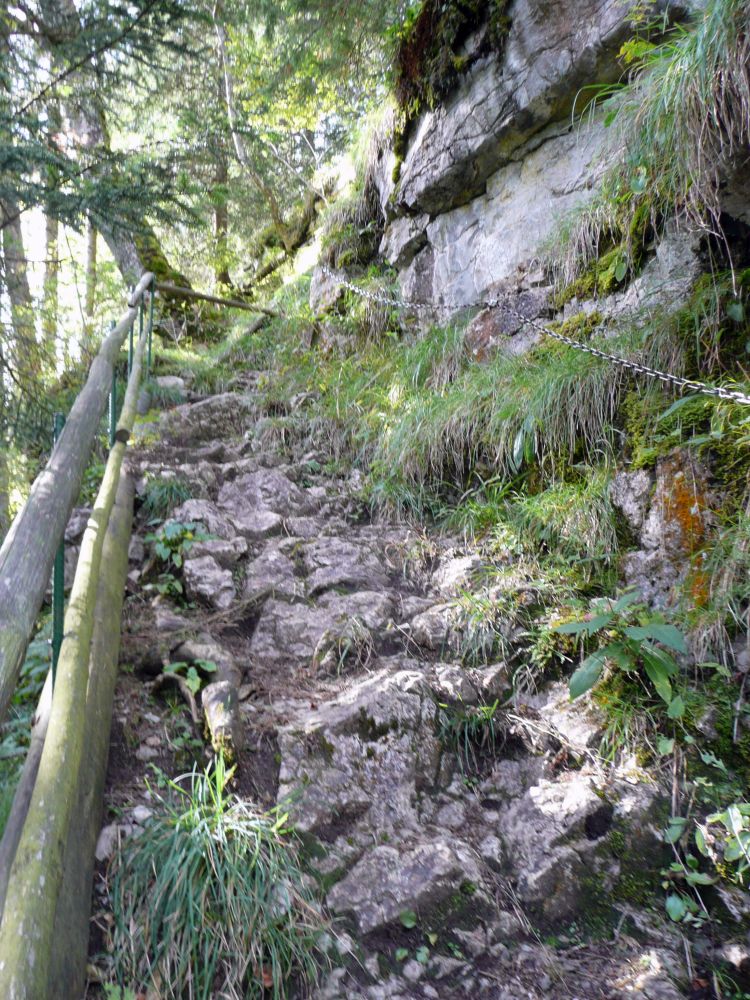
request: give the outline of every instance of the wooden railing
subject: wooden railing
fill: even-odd
[[[127,311],[104,341],[91,367],[86,383],[68,415],[63,429],[46,466],[36,478],[27,501],[16,517],[0,549],[0,724],[4,720],[17,683],[21,665],[48,586],[56,554],[71,512],[80,491],[83,474],[89,461],[98,427],[110,392],[115,361],[126,338],[132,332],[136,320],[143,317],[144,296],[154,283],[154,275],[146,272],[130,298]],[[147,326],[150,331],[152,315]]]
[[[7,709],[73,504],[76,499],[111,388],[115,361],[126,338],[130,333],[128,386],[100,488],[85,531],[67,609],[55,678],[49,676],[41,697],[29,751],[0,846],[0,997],[31,1000],[81,995],[85,963],[94,850],[99,826],[119,644],[119,622],[124,590],[133,503],[132,485],[122,471],[126,448],[133,427],[145,356],[151,352],[154,276],[145,273],[129,300],[128,309],[103,343],[45,469],[39,474],[0,551],[0,721]],[[149,322],[144,325],[144,301],[151,289]],[[140,336],[134,344],[133,327],[138,319]]]

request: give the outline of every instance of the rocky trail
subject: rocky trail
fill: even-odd
[[[457,656],[456,600],[468,587],[493,587],[492,567],[457,539],[370,517],[357,495],[358,473],[342,480],[326,472],[321,454],[294,455],[272,439],[253,392],[259,375],[253,373],[236,392],[188,400],[142,426],[129,462],[141,495],[149,478],[186,480],[192,496],[170,512],[168,524],[196,526],[197,537],[172,575],[184,585],[184,596],[158,592],[152,525],[141,506],[133,539],[102,833],[98,842],[90,970],[93,978],[108,936],[107,862],[119,838],[134,834],[151,816],[157,769],[174,778],[210,754],[208,741],[236,757],[235,791],[267,808],[282,802],[301,836],[331,914],[335,956],[318,998],[586,998],[641,997],[666,1000],[686,995],[672,981],[691,979],[680,937],[639,906],[644,858],[664,849],[656,836],[666,814],[657,790],[636,765],[605,770],[595,751],[601,727],[590,706],[570,703],[562,681],[514,701],[506,662],[469,668]],[[197,697],[173,678],[214,664]],[[709,996],[696,973],[692,997]]]

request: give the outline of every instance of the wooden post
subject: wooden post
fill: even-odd
[[[47,465],[35,481],[28,500],[14,521],[0,549],[0,723],[4,718],[17,682],[18,674],[48,583],[56,551],[65,529],[70,512],[77,498],[101,417],[107,402],[114,363],[127,333],[137,314],[133,304],[106,339],[93,363],[86,383],[68,415],[65,427]],[[134,294],[139,297],[154,278],[149,272],[142,279]]]
[[[91,644],[84,738],[85,751],[78,779],[78,787],[64,859],[62,884],[55,916],[50,971],[45,997],[75,998],[83,996],[89,940],[91,902],[96,844],[100,830],[120,641],[120,622],[128,564],[128,553],[133,511],[133,484],[127,475],[123,473],[105,539],[102,561],[107,570],[99,579],[93,639]]]
[[[65,636],[60,654],[48,728],[29,808],[10,873],[0,931],[0,996],[21,1000],[39,1000],[47,995],[56,913],[63,879],[65,854],[78,787],[78,778],[83,758],[86,727],[88,673],[94,624],[94,615],[105,535],[116,497],[127,441],[135,419],[145,343],[144,337],[138,343],[114,445],[109,456],[103,480],[82,541],[78,563],[65,620]]]

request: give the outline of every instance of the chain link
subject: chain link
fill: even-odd
[[[662,381],[683,391],[687,390],[744,405],[750,405],[750,396],[741,392],[684,378],[652,368],[635,361],[605,352],[559,333],[539,322],[526,316],[506,301],[499,299],[485,300],[467,304],[464,308],[476,307],[487,308],[499,307],[539,332],[566,345],[629,371]],[[394,307],[404,310],[438,310],[446,308],[429,303],[397,299],[363,289],[342,277],[326,265],[322,265],[323,271],[352,293],[375,303]]]

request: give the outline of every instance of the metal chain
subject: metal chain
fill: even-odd
[[[464,308],[475,307],[487,308],[500,306],[507,312],[539,332],[571,347],[637,374],[642,374],[678,388],[682,391],[688,390],[745,405],[750,405],[750,396],[741,392],[718,386],[711,386],[701,382],[682,378],[673,374],[664,372],[625,358],[605,352],[559,333],[533,319],[527,317],[502,299],[494,299],[465,304]],[[403,309],[418,310],[433,310],[444,308],[430,303],[405,300],[400,300],[363,289],[343,278],[324,264],[321,269],[345,288],[358,296],[377,303]]]

